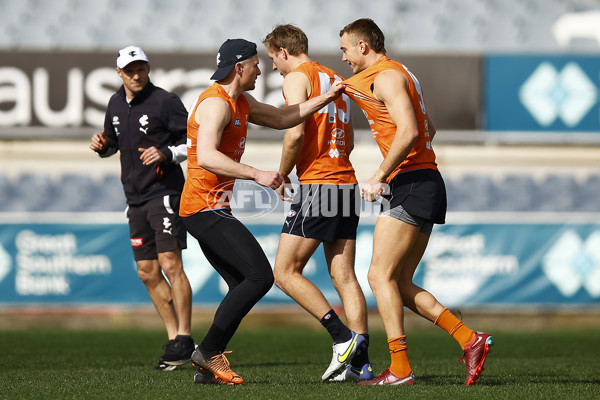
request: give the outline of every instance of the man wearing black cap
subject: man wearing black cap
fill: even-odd
[[[189,282],[182,265],[181,250],[186,248],[186,232],[177,212],[185,178],[179,163],[186,159],[186,127],[187,111],[177,96],[153,85],[149,78],[150,66],[148,57],[140,47],[130,46],[118,51],[116,72],[124,83],[108,102],[103,132],[93,136],[90,148],[105,158],[120,150],[121,178],[128,205],[127,214],[129,222],[131,243],[139,277],[145,285],[154,305],[166,328],[169,340],[156,368],[160,370],[171,370],[189,361],[195,344],[190,335],[192,294]]]
[[[207,259],[228,285],[229,290],[217,310],[212,324],[203,340],[192,355],[192,360],[198,367],[195,376],[196,383],[243,384],[244,380],[230,369],[225,353],[227,345],[244,317],[273,285],[273,273],[269,262],[258,242],[245,226],[232,215],[228,200],[236,178],[256,181],[259,185],[276,189],[283,183],[283,176],[275,171],[262,171],[240,162],[245,147],[248,122],[277,129],[287,129],[300,123],[328,103],[340,96],[343,87],[336,84],[326,93],[302,103],[280,108],[261,103],[245,92],[254,89],[256,80],[260,72],[256,44],[242,39],[233,39],[225,42],[220,48],[217,57],[218,68],[211,78],[217,81],[200,95],[190,112],[188,122],[188,173],[181,200],[180,214],[188,231],[197,239]]]

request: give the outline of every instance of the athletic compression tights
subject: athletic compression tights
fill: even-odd
[[[228,211],[223,210],[200,212],[188,217],[183,218],[186,228],[191,235],[197,239],[206,258],[227,284],[229,289],[216,311],[213,322],[202,343],[202,348],[211,353],[219,353],[223,352],[242,320],[252,308],[270,289],[274,282],[272,269],[267,258],[259,244],[249,230]]]

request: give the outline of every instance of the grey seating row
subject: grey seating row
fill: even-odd
[[[339,50],[338,32],[346,24],[360,17],[372,17],[387,35],[388,51],[467,52],[522,51],[560,51],[562,41],[576,33],[568,24],[561,28],[560,39],[553,31],[554,24],[565,14],[598,9],[600,5],[594,0],[379,0],[368,5],[359,0],[305,0],[298,2],[283,0],[140,0],[133,2],[117,0],[0,0],[0,48],[32,50],[111,50],[122,47],[124,43],[135,43],[153,51],[214,51],[227,37],[242,37],[258,42],[276,23],[293,23],[305,30],[314,51],[331,52]],[[596,49],[600,43],[588,43]],[[581,22],[575,29],[581,33]]]
[[[446,177],[445,181],[448,198],[448,211],[468,212],[600,212],[600,174],[592,174],[582,180],[566,174],[550,174],[539,180],[528,174],[513,174],[497,179],[486,175],[473,173],[457,178]],[[101,180],[91,178],[82,174],[66,174],[57,179],[53,179],[42,173],[28,173],[12,179],[0,173],[0,212],[68,212],[123,211],[126,207],[125,199],[119,177],[115,175],[106,175]],[[236,185],[236,190],[247,192],[233,206],[241,211],[251,212],[264,211],[267,204],[279,211],[284,209],[283,205],[277,201],[277,197],[267,191],[255,190],[256,186],[241,183]]]

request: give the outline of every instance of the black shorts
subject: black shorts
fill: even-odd
[[[422,169],[397,174],[390,183],[390,193],[384,196],[381,207],[382,211],[392,209],[400,205],[411,215],[419,217],[437,224],[444,224],[446,215],[447,203],[445,185],[442,177],[439,171],[428,169]]]
[[[179,214],[180,195],[168,195],[150,200],[140,205],[129,206],[126,213],[129,221],[130,235],[131,244],[135,261],[157,259],[159,253],[167,252],[176,250],[178,245],[184,250],[186,246],[187,233]]]
[[[299,188],[283,226],[282,233],[333,242],[339,239],[356,239],[356,231],[358,225],[361,205],[360,194],[357,185],[309,184],[302,184]]]

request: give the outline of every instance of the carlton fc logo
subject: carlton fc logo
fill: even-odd
[[[234,126],[239,128],[241,126],[241,122],[239,118],[235,118],[233,122]]]

